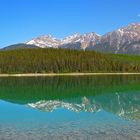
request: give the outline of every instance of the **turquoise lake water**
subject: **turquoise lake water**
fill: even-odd
[[[43,77],[6,77],[0,78],[0,140],[70,140],[136,140],[140,140],[140,76],[136,75],[130,75],[126,76],[120,75],[115,76],[111,75],[103,76],[65,76]]]

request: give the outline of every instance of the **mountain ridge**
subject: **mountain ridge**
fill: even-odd
[[[62,39],[58,39],[50,35],[43,35],[32,39],[24,43],[27,48],[30,44],[31,45],[41,48],[61,48],[70,49],[87,50],[91,50],[108,53],[119,54],[140,54],[140,23],[132,23],[127,26],[125,26],[111,32],[109,32],[103,35],[102,36],[94,32],[82,34],[78,33],[73,33],[75,34],[66,37]],[[10,49],[10,47],[7,48]]]
[[[42,48],[50,47],[57,48],[70,48],[66,45],[70,44],[77,45],[75,44],[80,43],[81,45],[81,49],[85,49],[88,45],[88,44],[92,42],[94,45],[98,39],[99,41],[100,36],[95,33],[96,32],[92,32],[90,33],[86,33],[82,35],[79,33],[75,33],[71,35],[66,37],[63,39],[58,39],[54,37],[53,37],[50,35],[43,35],[39,37],[38,37],[26,42],[27,45],[34,45],[38,46]]]
[[[112,113],[120,117],[123,117],[129,120],[139,120],[139,105],[134,104],[137,100],[137,98],[135,97],[140,97],[136,94],[137,96],[134,97],[132,96],[130,100],[130,101],[127,102],[125,99],[126,99],[128,97],[124,94],[120,93],[115,92],[117,93],[111,94],[109,94],[109,98],[107,103],[105,102],[104,101],[104,96],[92,97],[86,97],[86,96],[73,99],[65,100],[43,100],[33,103],[31,103],[25,104],[29,107],[45,112],[52,112],[56,110],[61,108],[66,109],[73,112],[79,112],[77,113],[84,112],[89,112],[96,113],[101,111],[102,110]],[[112,104],[111,101],[109,101],[110,98],[113,99],[115,106],[115,108]],[[125,102],[125,104],[123,104],[124,100],[126,101]]]

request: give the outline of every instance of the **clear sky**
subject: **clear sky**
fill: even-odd
[[[134,22],[140,22],[140,0],[0,0],[0,48],[12,44],[27,41],[35,37],[46,34],[50,34],[58,38],[62,38],[73,33],[77,32],[81,33],[92,32],[96,32],[101,35],[105,33]]]

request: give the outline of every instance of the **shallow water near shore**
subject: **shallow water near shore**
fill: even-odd
[[[65,139],[72,140],[87,140],[115,140],[113,139],[120,140],[140,140],[140,75],[103,75],[93,76],[89,76],[64,76],[42,77],[1,77],[0,80],[0,139],[7,140],[18,140],[22,139],[26,140],[61,140]]]

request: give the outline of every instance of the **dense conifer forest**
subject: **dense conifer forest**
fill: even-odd
[[[39,48],[33,49],[24,49],[6,50],[0,51],[0,73],[59,73],[80,72],[140,72],[140,56],[119,55],[107,54],[100,53],[92,51],[73,50],[59,49],[54,49],[50,48],[44,49]]]

